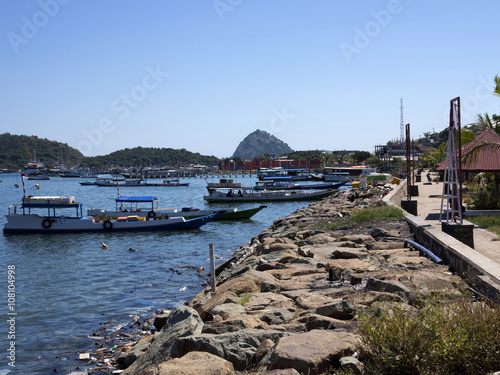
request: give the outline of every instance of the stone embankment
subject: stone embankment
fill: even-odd
[[[405,247],[404,239],[413,239],[405,218],[386,221],[371,221],[354,227],[345,225],[333,230],[322,229],[326,223],[346,219],[354,209],[380,204],[386,190],[373,188],[362,190],[348,196],[342,193],[298,210],[287,217],[275,220],[272,226],[240,248],[233,258],[218,269],[216,294],[212,294],[209,287],[203,290],[186,306],[177,307],[168,315],[158,316],[154,323],[159,332],[142,340],[122,353],[117,362],[125,368],[124,375],[211,374],[253,373],[260,374],[322,374],[334,368],[347,368],[354,374],[362,374],[365,357],[357,330],[356,313],[366,307],[389,301],[405,303],[436,292],[458,294],[467,287],[458,276],[451,274],[446,266],[436,264],[412,249]]]

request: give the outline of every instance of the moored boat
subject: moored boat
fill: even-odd
[[[263,206],[242,210],[236,208],[230,209],[224,209],[224,211],[219,211],[211,209],[205,210],[189,207],[185,207],[179,210],[175,208],[159,208],[159,200],[154,196],[138,196],[126,197],[120,196],[115,199],[116,206],[115,210],[96,209],[94,208],[87,210],[87,215],[92,217],[96,215],[100,216],[105,215],[108,217],[117,217],[125,215],[136,215],[140,217],[147,217],[152,218],[164,215],[171,217],[182,217],[189,219],[210,215],[217,212],[221,213],[213,220],[236,220],[249,219],[254,215],[267,206]]]
[[[4,233],[54,233],[77,232],[104,232],[127,231],[169,230],[198,228],[216,218],[221,213],[217,212],[212,214],[191,219],[186,219],[182,216],[176,217],[170,217],[165,215],[152,217],[140,217],[136,215],[122,215],[115,218],[109,217],[105,214],[92,217],[83,216],[82,203],[77,201],[71,196],[30,196],[22,198],[22,204],[9,206],[9,211],[6,216],[7,222],[3,228]]]
[[[41,173],[42,172],[34,172],[30,174],[29,174],[27,178],[29,180],[50,180],[50,177],[46,175]]]
[[[189,183],[183,183],[178,180],[180,179],[165,179],[167,180],[163,180],[163,182],[159,183],[153,182],[144,184],[147,186],[157,186],[170,187],[174,187],[185,186],[185,187],[189,186]]]
[[[96,185],[102,187],[127,187],[146,186],[146,180],[142,179],[130,179],[108,178],[97,178],[95,182]]]
[[[93,186],[97,185],[96,181],[79,181],[79,184],[83,186]]]
[[[334,182],[316,183],[309,183],[301,184],[293,183],[289,181],[273,180],[262,180],[256,182],[256,185],[252,188],[255,190],[302,190],[319,189],[317,190],[326,189],[337,189],[346,184],[347,181],[343,182],[339,182],[333,183]]]
[[[216,189],[208,188],[209,195],[204,197],[205,200],[210,203],[243,202],[278,202],[299,201],[318,200],[334,194],[337,190],[330,189],[326,190],[320,190],[312,192],[301,191],[273,190],[268,190],[256,191],[251,188],[233,189]]]

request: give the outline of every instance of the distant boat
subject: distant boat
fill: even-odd
[[[189,186],[189,183],[182,183],[177,179],[165,179],[167,180],[163,180],[163,182],[159,183],[154,182],[152,183],[147,183],[144,185],[149,186],[155,186],[172,187],[185,186],[185,187]]]
[[[198,228],[216,218],[221,213],[217,213],[187,220],[183,217],[170,217],[164,216],[149,218],[123,214],[116,218],[111,218],[106,215],[97,215],[93,217],[83,216],[82,203],[78,202],[71,196],[30,196],[22,198],[22,205],[11,205],[6,216],[7,222],[3,228],[4,233],[55,233],[78,232],[104,232],[127,231],[172,230]],[[76,216],[68,216],[68,212],[73,210]],[[62,211],[64,215],[56,214],[56,210]],[[31,213],[39,209],[42,213]]]
[[[276,202],[299,201],[318,200],[334,194],[337,190],[320,190],[312,192],[279,190],[269,190],[256,191],[251,188],[231,189],[218,189],[208,188],[209,195],[204,197],[205,200],[210,203],[243,202]]]
[[[32,173],[28,175],[27,179],[30,180],[50,180],[50,177],[46,175],[41,173],[42,172],[32,172]]]
[[[203,210],[190,207],[185,207],[180,210],[173,208],[159,208],[159,200],[154,196],[136,196],[126,197],[120,196],[115,199],[116,206],[115,210],[95,209],[94,208],[87,210],[87,216],[99,215],[100,216],[105,214],[109,217],[117,217],[126,214],[152,218],[164,215],[171,217],[182,217],[189,219],[213,214],[220,211],[220,215],[215,218],[215,220],[234,220],[249,219],[267,206],[261,206],[244,210],[239,210],[236,208],[219,211],[211,209],[207,210]]]
[[[67,178],[96,178],[99,176],[84,171],[80,171],[75,169],[69,169],[59,173],[60,177]]]
[[[127,187],[146,186],[146,180],[142,179],[128,179],[106,178],[99,178],[95,181],[97,186],[104,187]]]
[[[83,186],[93,186],[97,185],[96,181],[79,181],[79,184]]]

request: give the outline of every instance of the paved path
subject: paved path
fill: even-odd
[[[427,184],[426,171],[422,175],[422,182],[416,183],[419,190],[419,196],[414,198],[417,202],[417,211],[418,217],[424,220],[430,224],[441,230],[441,222],[439,221],[441,206],[441,199],[443,187],[443,183],[437,183]],[[500,238],[492,233],[475,225],[473,233],[474,239],[474,249],[478,252],[499,264],[500,264]],[[474,224],[464,219],[463,224]],[[445,214],[442,218],[445,219]]]

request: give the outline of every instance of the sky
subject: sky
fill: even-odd
[[[373,152],[375,146],[401,138],[401,98],[403,102],[403,122],[410,124],[410,138],[419,138],[427,132],[439,132],[448,127],[450,100],[461,97],[462,126],[474,122],[479,113],[500,113],[500,97],[492,95],[495,75],[500,74],[500,56],[498,22],[499,0],[468,1],[362,0],[126,0],[2,0],[0,4],[0,133],[31,135],[66,143],[88,156],[104,155],[124,148],[143,147],[167,147],[229,158],[243,139],[257,129],[267,131],[296,150],[363,150]]]

